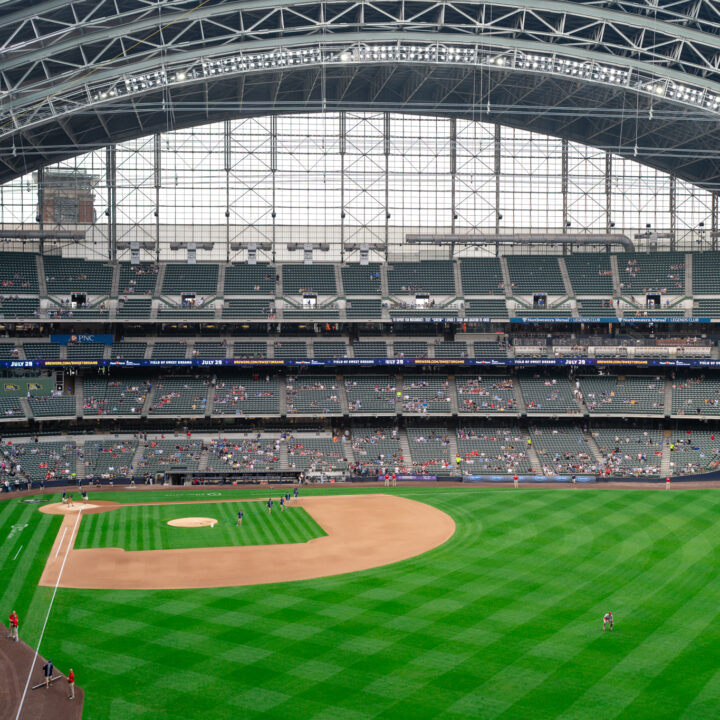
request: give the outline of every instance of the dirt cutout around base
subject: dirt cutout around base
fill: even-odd
[[[213,548],[176,549],[145,551],[127,551],[117,548],[69,550],[59,583],[59,587],[88,589],[185,589],[253,585],[312,579],[365,570],[401,561],[432,550],[447,541],[455,531],[455,523],[449,515],[427,504],[396,496],[375,494],[308,497],[295,502],[309,513],[328,535],[302,543]],[[76,517],[68,515],[64,519],[39,584],[43,586],[54,586],[58,580],[67,543],[73,544]]]
[[[187,528],[214,527],[218,522],[216,518],[202,517],[184,517],[180,518],[177,518],[167,521],[167,525],[174,527]]]

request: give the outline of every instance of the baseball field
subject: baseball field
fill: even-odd
[[[11,498],[0,503],[0,605],[5,619],[13,607],[21,617],[20,636],[34,649],[47,619],[39,651],[65,673],[71,665],[85,694],[84,717],[92,720],[261,718],[289,720],[466,719],[720,719],[720,490],[502,489],[462,488],[332,489],[333,498],[344,499],[337,513],[353,511],[360,523],[373,509],[370,496],[388,497],[388,512],[363,541],[400,546],[402,538],[393,538],[394,525],[403,528],[405,509],[421,524],[448,517],[455,532],[437,535],[437,547],[427,550],[412,536],[402,550],[406,559],[357,571],[290,582],[177,589],[65,588],[66,582],[40,584],[51,562],[69,555],[77,566],[67,583],[107,551],[127,555],[230,552],[221,562],[242,565],[246,554],[271,549],[268,576],[288,558],[287,568],[305,547],[331,548],[333,507],[328,491],[304,489],[298,506],[270,515],[262,502],[269,491],[229,490],[221,493],[199,490],[90,493],[97,508],[80,519],[38,511],[60,499],[48,494],[35,503]],[[211,517],[215,526],[172,528],[169,519]],[[602,632],[602,616],[610,609],[615,617],[614,632]],[[75,526],[59,545],[61,530],[72,519]],[[234,527],[239,508],[245,510],[242,527]],[[123,564],[112,571],[122,588]],[[338,561],[330,552],[327,567]]]

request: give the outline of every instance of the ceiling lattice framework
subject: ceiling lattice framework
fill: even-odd
[[[622,154],[713,190],[720,189],[720,12],[713,1],[585,2],[526,0],[522,3],[425,0],[407,2],[252,0],[38,0],[0,0],[0,182],[39,167],[123,139],[230,118],[286,112],[367,109],[448,115],[492,121],[562,137]]]

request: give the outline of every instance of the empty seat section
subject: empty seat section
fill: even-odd
[[[112,344],[111,358],[117,360],[123,359],[134,360],[144,359],[147,347],[147,343],[143,342],[117,342]]]
[[[111,440],[86,440],[84,447],[85,477],[111,478],[112,477],[125,478],[133,476],[133,461],[137,448],[137,441],[132,439],[122,440],[115,439]]]
[[[277,378],[272,376],[233,375],[231,376],[219,376],[214,389],[214,396],[213,413],[222,415],[253,416],[279,414],[279,388]]]
[[[267,343],[263,342],[235,342],[233,345],[233,357],[240,359],[266,358],[268,353],[267,348]]]
[[[284,359],[294,359],[298,358],[303,359],[308,357],[307,345],[306,342],[288,341],[283,341],[274,343],[274,357]]]
[[[187,342],[155,342],[152,351],[152,359],[182,359],[186,357],[187,347]]]
[[[665,390],[664,380],[651,377],[584,377],[580,378],[580,385],[585,405],[591,414],[644,414],[663,415]]]
[[[121,298],[118,302],[116,314],[118,318],[130,318],[147,319],[151,317],[152,303],[152,299],[129,299],[124,302]]]
[[[407,433],[413,470],[418,474],[449,474],[454,463],[454,457],[451,462],[448,431],[441,428],[408,428]]]
[[[213,309],[203,308],[204,309],[197,308],[169,307],[162,304],[158,310],[157,315],[159,319],[174,320],[184,320],[190,322],[195,322],[203,320],[211,320],[215,318],[215,312]]]
[[[467,344],[463,341],[446,341],[438,343],[434,347],[435,358],[450,358],[457,359],[467,357],[468,353]]]
[[[353,375],[346,378],[344,383],[350,414],[395,413],[396,389],[395,379],[388,375],[359,376]]]
[[[458,412],[463,413],[490,415],[495,414],[514,413],[518,412],[516,397],[512,377],[498,375],[457,375],[455,379],[457,394]]]
[[[402,378],[401,388],[402,394],[401,401],[402,411],[407,414],[421,414],[450,413],[452,409],[449,391],[449,381],[446,375],[409,375]]]
[[[183,376],[177,377],[172,376],[161,378],[153,387],[152,403],[149,409],[150,413],[154,415],[200,416],[205,414],[208,391],[208,380],[204,378],[188,377]]]
[[[211,341],[196,341],[193,348],[193,356],[202,359],[222,359],[226,357],[227,353],[227,346],[223,342]]]
[[[4,318],[32,318],[39,315],[40,304],[38,298],[22,297],[0,297],[0,316]]]
[[[335,270],[333,265],[306,265],[284,264],[282,268],[282,286],[284,294],[299,294],[308,292],[326,295],[337,294],[337,289],[335,279]]]
[[[438,295],[456,295],[453,261],[443,260],[434,261],[406,262],[397,262],[387,267],[389,293],[394,294],[401,294],[430,293]]]
[[[344,293],[346,296],[357,295],[381,295],[381,266],[377,263],[369,263],[368,265],[350,264],[342,267],[341,270]]]
[[[582,299],[578,304],[578,315],[581,317],[611,317],[616,315],[616,310],[614,301],[609,298],[607,299]]]
[[[720,318],[720,299],[700,299],[696,301],[696,308],[692,315],[699,317],[703,317]]]
[[[11,252],[0,252],[0,294],[7,295],[30,294],[38,294],[39,290],[37,272],[36,257],[33,253]]]
[[[465,427],[457,431],[457,442],[458,452],[463,461],[463,471],[473,474],[495,473],[504,474],[527,473],[533,469],[527,450],[527,438],[521,430],[515,427],[507,428]]]
[[[312,320],[314,321],[339,319],[340,315],[340,311],[334,308],[321,307],[317,307],[313,309],[309,308],[303,309],[287,309],[283,310],[283,319],[290,320]]]
[[[354,298],[346,301],[346,317],[356,319],[382,319],[382,301],[378,299],[356,299]]]
[[[694,295],[709,294],[716,295],[720,295],[720,274],[717,269],[720,268],[720,252],[714,251],[707,251],[692,254],[692,289]]]
[[[225,272],[224,295],[267,295],[271,296],[275,294],[275,269],[266,263],[259,263],[255,265],[235,264],[227,267]]]
[[[19,348],[15,345],[11,343],[0,343],[0,360],[10,360],[19,358]]]
[[[670,471],[672,475],[691,475],[716,471],[720,462],[720,435],[711,430],[694,430],[690,431],[674,431],[669,440],[668,445],[670,452]]]
[[[396,341],[393,343],[394,353],[395,357],[403,357],[420,358],[428,356],[428,346],[426,341]]]
[[[506,256],[511,283],[512,294],[521,294],[544,293],[559,295],[565,294],[565,288],[559,265],[556,256],[542,255],[531,256],[513,255]]]
[[[288,440],[288,460],[291,468],[313,472],[331,472],[348,468],[348,462],[345,455],[343,443],[338,440],[334,442],[332,436],[324,437],[293,437]]]
[[[342,358],[347,356],[348,352],[346,343],[343,341],[318,341],[313,343],[313,353],[315,358],[322,359]]]
[[[84,384],[84,402],[82,411],[84,416],[121,415],[139,415],[142,411],[148,392],[147,381],[133,376],[110,378],[86,378]]]
[[[6,419],[16,418],[20,419],[26,416],[22,408],[19,398],[0,398],[0,416]]]
[[[128,295],[152,295],[155,290],[159,269],[159,265],[152,263],[143,263],[136,265],[122,261],[119,265],[119,279],[118,292],[119,296]]]
[[[603,459],[604,475],[620,477],[655,476],[659,474],[662,458],[662,440],[660,432],[625,428],[605,428],[592,431],[592,435]]]
[[[507,347],[498,342],[484,341],[475,341],[473,345],[475,357],[478,359],[507,358]]]
[[[600,295],[613,296],[613,281],[609,254],[600,253],[580,253],[564,256],[564,260],[571,284],[576,295]]]
[[[485,258],[464,258],[460,260],[460,266],[463,294],[468,295],[474,294],[481,295],[504,295],[504,286],[502,270],[499,259],[495,257]]]
[[[162,292],[168,294],[179,294],[184,292],[197,293],[207,296],[216,294],[219,268],[218,264],[200,264],[194,265],[169,263],[166,267],[162,288]]]
[[[353,345],[354,354],[356,358],[384,358],[388,357],[388,352],[387,343],[384,341],[356,341]]]
[[[464,306],[464,315],[469,317],[508,318],[508,312],[505,300],[492,300],[466,299]]]
[[[520,386],[525,405],[526,413],[531,414],[579,414],[580,410],[573,395],[572,387],[566,375],[537,377],[520,377]]]
[[[105,345],[101,343],[80,343],[76,344],[69,344],[67,347],[67,358],[70,360],[99,360],[103,359],[105,349]]]
[[[678,252],[663,252],[643,253],[631,252],[616,255],[617,259],[620,287],[623,294],[639,294],[651,292],[679,295],[684,295],[685,265],[685,254]]]
[[[335,377],[331,375],[324,376],[288,376],[286,387],[287,414],[305,414],[316,415],[337,414],[341,413],[338,385]]]
[[[47,396],[32,397],[28,400],[32,413],[36,418],[43,417],[76,416],[76,398],[73,396],[59,396],[55,397]]]
[[[720,416],[720,379],[700,377],[694,377],[679,378],[672,382],[672,414],[690,416]]]
[[[601,465],[597,462],[585,437],[580,429],[564,427],[562,428],[549,428],[535,429],[530,433],[533,444],[542,466],[539,470],[544,474],[573,474],[588,473],[595,474],[601,471]]]
[[[240,300],[226,300],[223,306],[222,315],[223,319],[233,319],[238,320],[267,318],[275,315],[274,299],[265,299],[247,298]]]
[[[44,263],[48,293],[55,295],[59,294],[68,295],[74,292],[109,295],[112,288],[112,267],[102,262],[88,260],[77,258],[63,258],[55,256],[44,256]]]
[[[255,471],[269,471],[279,466],[279,448],[275,440],[252,437],[238,438],[213,440],[210,445],[207,464],[208,470],[219,472],[229,470],[250,472]]]
[[[51,360],[60,358],[60,346],[53,343],[45,343],[25,342],[23,345],[25,356],[28,360],[33,359],[40,359]]]

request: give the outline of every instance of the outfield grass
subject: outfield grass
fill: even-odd
[[[279,504],[275,504],[272,514],[268,514],[266,504],[261,502],[229,503],[216,502],[164,505],[134,506],[122,507],[109,512],[85,515],[80,524],[74,547],[80,549],[115,547],[130,551],[143,550],[183,549],[197,547],[221,547],[294,543],[303,543],[326,534],[316,522],[303,508],[290,506],[281,512]],[[210,517],[218,521],[215,527],[188,528],[169,526],[167,521],[185,517]],[[238,510],[243,510],[244,517],[240,526],[236,526]]]
[[[720,556],[720,492],[712,490],[660,492],[599,490],[417,489],[399,488],[396,493],[435,505],[455,518],[457,532],[445,545],[416,558],[374,570],[318,580],[255,587],[181,591],[119,591],[59,590],[42,648],[63,671],[71,664],[86,695],[85,718],[91,720],[169,719],[392,720],[439,718],[443,720],[615,720],[706,720],[720,717],[720,578],[716,564]],[[23,534],[33,547],[19,566],[10,561],[13,552],[2,546],[0,573],[13,586],[0,588],[4,608],[24,603],[28,613],[44,616],[48,595],[35,587],[56,519],[36,514]],[[21,513],[29,513],[14,500],[0,506],[1,535]],[[608,609],[615,614],[615,632],[603,634],[601,618]]]

